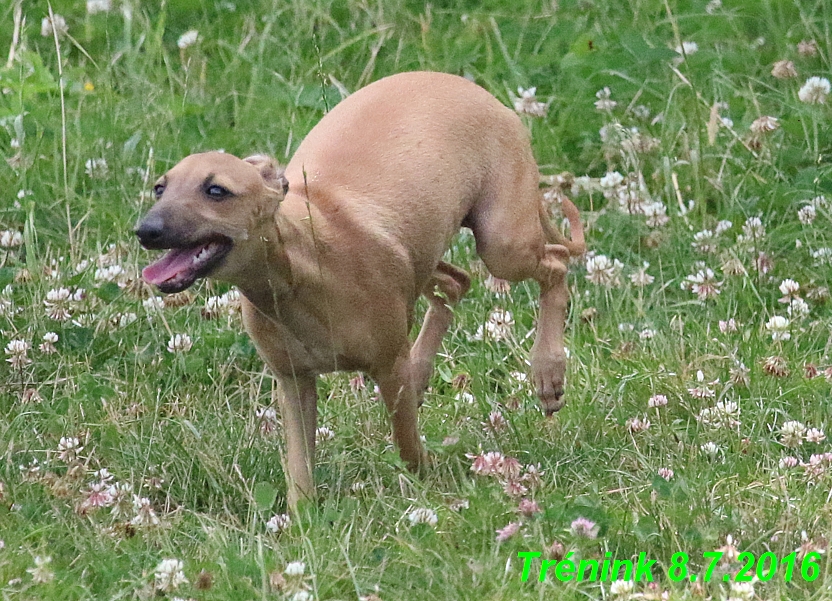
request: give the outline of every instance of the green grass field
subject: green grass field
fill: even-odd
[[[340,599],[345,600],[832,599],[832,570],[825,551],[832,532],[832,448],[824,433],[831,426],[832,134],[828,79],[830,73],[832,4],[829,0],[570,0],[310,1],[89,0],[5,1],[0,10],[0,308],[0,589],[2,600],[69,599]],[[388,74],[421,68],[466,75],[512,107],[521,89],[537,88],[520,101],[543,174],[558,176],[548,197],[570,196],[581,209],[591,253],[570,269],[568,405],[546,420],[525,380],[537,300],[536,284],[500,289],[476,259],[470,234],[458,237],[449,259],[477,275],[470,295],[460,304],[419,419],[434,465],[421,481],[404,470],[391,443],[386,415],[369,379],[364,386],[350,373],[321,378],[317,506],[287,522],[279,418],[273,411],[272,381],[244,332],[229,289],[202,281],[188,294],[158,300],[137,278],[154,254],[141,250],[130,230],[149,205],[153,180],[188,153],[219,148],[241,156],[264,151],[285,162],[312,126],[347,93]],[[652,559],[654,583],[561,579],[553,566],[540,583],[541,560],[630,560]],[[540,553],[523,579],[525,552]]]

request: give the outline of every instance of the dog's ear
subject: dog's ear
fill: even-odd
[[[284,170],[272,157],[257,154],[248,157],[243,160],[257,168],[266,185],[272,189],[282,191],[284,195],[288,192],[289,187],[289,183],[284,174]]]

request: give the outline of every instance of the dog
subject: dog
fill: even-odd
[[[242,293],[242,321],[255,346],[280,384],[279,402],[285,432],[288,503],[294,509],[301,500],[314,498],[313,468],[317,419],[316,376],[338,370],[363,371],[375,379],[391,419],[394,441],[406,466],[419,472],[427,458],[417,428],[417,410],[432,373],[433,361],[452,319],[452,309],[470,287],[469,274],[441,259],[461,226],[472,229],[478,254],[493,276],[515,282],[531,278],[541,285],[536,337],[531,353],[532,381],[547,416],[562,408],[565,367],[563,336],[568,300],[566,277],[569,259],[586,251],[578,209],[567,199],[561,207],[570,225],[571,240],[552,226],[545,208],[528,132],[519,117],[484,89],[462,77],[433,72],[410,72],[384,78],[343,99],[311,130],[283,171],[270,157],[258,155],[242,159],[217,151],[188,156],[155,182],[156,202],[134,230],[144,248],[169,250],[163,258],[143,269],[143,279],[166,293],[182,291],[204,276],[236,285]],[[421,294],[430,304],[416,341],[410,341],[415,305]]]

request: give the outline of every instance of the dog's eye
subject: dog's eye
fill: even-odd
[[[215,200],[220,200],[225,198],[231,195],[230,191],[221,186],[215,184],[206,188],[205,193],[211,198]]]
[[[162,195],[165,189],[165,186],[161,184],[156,184],[153,188],[154,196],[155,194],[156,199],[159,199]]]

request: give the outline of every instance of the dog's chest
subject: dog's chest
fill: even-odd
[[[319,320],[309,312],[289,302],[280,304],[273,313],[267,314],[253,307],[244,313],[246,328],[261,355],[274,371],[286,375],[301,373],[326,373],[336,371],[363,370],[368,367],[365,355],[355,344],[344,344],[343,324],[336,324],[327,320]]]

